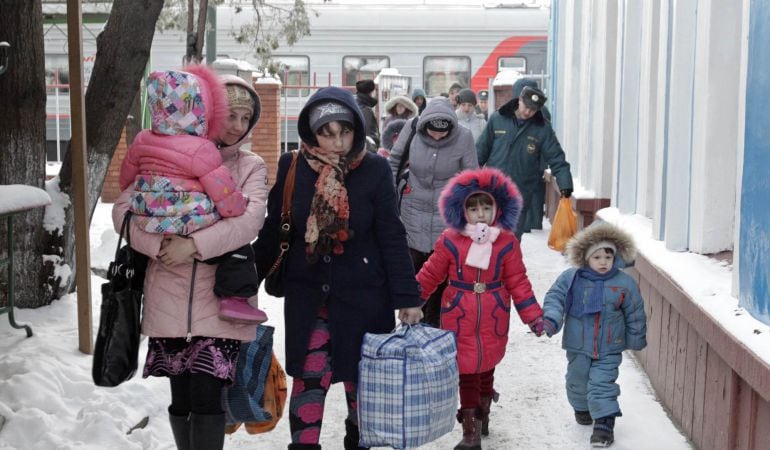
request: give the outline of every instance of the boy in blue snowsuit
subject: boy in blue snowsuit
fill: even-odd
[[[561,274],[545,296],[544,303],[544,330],[549,337],[559,332],[564,325],[562,346],[567,352],[568,365],[566,379],[567,399],[574,409],[576,421],[582,425],[595,425],[590,440],[593,447],[608,447],[614,440],[614,421],[621,413],[617,399],[621,391],[616,381],[624,349],[641,350],[646,346],[646,319],[643,302],[637,285],[633,278],[620,270],[635,259],[636,250],[632,239],[627,233],[608,223],[598,223],[574,235],[568,244],[565,253],[569,262],[574,266]]]

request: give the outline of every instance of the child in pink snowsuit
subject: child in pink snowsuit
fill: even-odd
[[[481,434],[487,435],[491,402],[498,396],[493,387],[495,366],[503,359],[508,338],[511,306],[511,298],[520,318],[539,336],[543,333],[542,311],[534,296],[522,258],[521,248],[514,232],[522,206],[522,198],[515,184],[498,169],[482,168],[462,171],[448,182],[439,199],[439,209],[448,227],[437,240],[434,251],[417,275],[423,299],[427,299],[444,279],[448,278],[448,284],[441,298],[440,328],[455,332],[457,339],[457,353],[460,376],[460,408],[457,419],[462,422],[463,439],[454,449],[481,450]]]
[[[239,190],[228,169],[223,166],[219,150],[212,140],[218,136],[229,113],[227,92],[216,73],[204,66],[191,66],[182,71],[160,71],[150,74],[147,84],[148,100],[152,118],[152,128],[139,133],[129,148],[121,165],[120,176],[121,191],[134,185],[130,208],[133,220],[146,232],[185,236],[214,223],[221,217],[231,217],[243,215],[249,199]],[[221,299],[219,315],[225,320],[260,323],[267,320],[266,314],[255,306],[258,282],[252,248],[247,245],[232,252],[204,262],[217,265],[214,293]],[[255,305],[249,306],[249,298]]]

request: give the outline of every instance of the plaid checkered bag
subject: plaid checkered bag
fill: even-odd
[[[363,341],[359,366],[358,399],[358,411],[360,438],[359,446],[366,447],[389,446],[398,449],[419,447],[440,437],[453,429],[458,401],[458,389],[459,377],[456,356],[457,352],[455,338],[452,332],[421,325],[402,325],[391,334],[366,334]]]

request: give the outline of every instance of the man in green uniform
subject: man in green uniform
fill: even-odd
[[[516,232],[516,236],[520,239],[522,235],[534,228],[541,228],[543,205],[544,201],[536,194],[543,191],[543,171],[549,166],[556,180],[563,197],[569,197],[573,189],[572,177],[569,164],[549,121],[544,117],[542,109],[547,99],[542,91],[535,87],[524,86],[521,93],[492,114],[484,131],[476,142],[479,166],[496,167],[512,178],[517,185],[523,197],[523,206]]]

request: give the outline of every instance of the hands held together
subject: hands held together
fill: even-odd
[[[527,324],[535,335],[539,337],[545,333],[549,337],[557,333],[556,327],[550,319],[544,319],[542,315]]]

